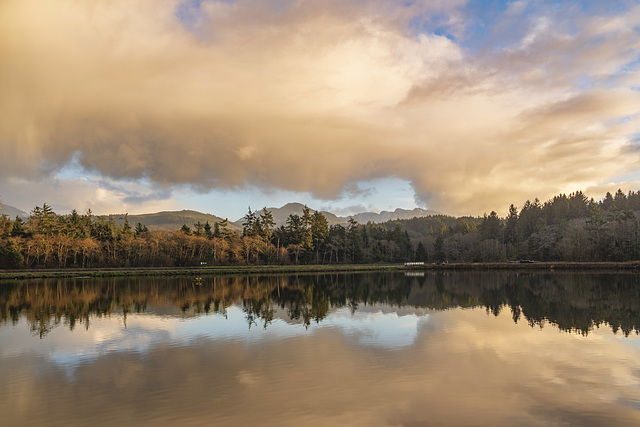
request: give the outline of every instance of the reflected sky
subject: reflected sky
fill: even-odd
[[[261,319],[249,326],[246,314],[240,306],[235,305],[228,308],[224,314],[217,313],[191,318],[185,318],[153,314],[153,307],[149,310],[151,314],[112,315],[108,317],[92,319],[89,328],[82,327],[71,330],[67,328],[55,328],[41,341],[35,336],[25,340],[25,332],[30,329],[25,319],[13,327],[4,326],[0,328],[1,357],[17,356],[26,353],[42,354],[53,363],[71,370],[80,364],[112,352],[146,352],[155,345],[167,343],[173,346],[187,346],[200,339],[257,343],[304,335],[311,335],[324,328],[337,329],[357,344],[393,349],[412,345],[415,341],[421,323],[428,321],[429,315],[425,310],[404,310],[409,312],[399,314],[392,307],[384,305],[363,308],[353,314],[349,308],[337,309],[321,322],[312,323],[307,329],[301,322],[292,322],[283,310],[276,311],[276,318],[264,329]]]
[[[480,308],[437,311],[377,305],[359,308],[353,315],[347,307],[332,312],[322,321],[305,327],[278,312],[266,330],[259,321],[249,329],[245,312],[233,305],[222,314],[185,318],[145,314],[129,314],[126,319],[121,315],[92,319],[89,329],[56,327],[43,339],[30,333],[25,321],[0,326],[0,393],[9,397],[0,401],[0,412],[8,425],[111,425],[118,423],[141,425],[337,425],[371,426],[462,425],[534,426],[573,425],[638,425],[640,421],[640,341],[637,335],[614,334],[609,327],[595,329],[587,336],[560,331],[551,325],[530,327],[526,322],[514,323],[508,310],[496,316]]]

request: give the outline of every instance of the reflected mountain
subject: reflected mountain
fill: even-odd
[[[26,317],[33,333],[43,337],[56,326],[65,325],[72,330],[79,325],[89,329],[92,318],[123,314],[125,321],[128,313],[151,313],[162,316],[192,317],[212,313],[224,314],[231,305],[241,306],[249,328],[257,326],[267,328],[276,317],[287,322],[308,325],[322,322],[328,314],[347,307],[352,314],[365,307],[382,304],[396,307],[404,312],[484,307],[489,314],[497,315],[506,309],[511,311],[514,322],[525,321],[534,328],[550,324],[561,330],[586,335],[596,327],[607,325],[615,332],[621,331],[625,336],[640,330],[640,276],[635,274],[601,273],[567,273],[527,274],[508,272],[429,273],[422,277],[407,277],[399,273],[373,274],[327,274],[315,275],[158,278],[81,279],[0,282],[0,321],[17,323],[22,314]]]

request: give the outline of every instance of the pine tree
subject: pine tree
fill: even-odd
[[[273,235],[273,229],[275,225],[275,221],[271,212],[264,207],[260,216],[261,232],[261,237],[266,241],[264,242],[270,243],[272,239]]]

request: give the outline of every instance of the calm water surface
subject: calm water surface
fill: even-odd
[[[640,275],[630,274],[579,274],[451,273],[409,277],[394,273],[211,278],[46,280],[0,282],[0,425],[178,425],[188,426],[225,425],[483,426],[635,426],[640,425]]]

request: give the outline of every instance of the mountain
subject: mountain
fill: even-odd
[[[16,215],[24,219],[28,218],[29,214],[28,213],[21,210],[12,206],[1,204],[0,205],[0,215],[5,215],[12,219],[15,219]]]
[[[416,208],[409,210],[398,208],[394,212],[386,211],[381,211],[380,213],[368,212],[360,213],[350,216],[363,225],[369,222],[376,223],[380,223],[393,220],[411,219],[417,217],[423,217],[441,214],[439,212],[435,211]],[[350,217],[342,217],[340,218],[346,221]]]
[[[266,209],[271,212],[276,224],[276,228],[285,225],[289,215],[296,214],[301,216],[303,211],[304,205],[300,203],[289,203],[279,208],[272,207]],[[346,224],[347,220],[338,217],[334,214],[326,211],[320,211],[325,217],[329,225]],[[233,223],[241,229],[242,229],[245,219],[241,218]],[[262,209],[257,211],[258,215],[262,212]],[[315,210],[311,209],[311,213],[315,212]]]
[[[134,228],[138,222],[147,226],[149,230],[178,230],[185,224],[194,229],[194,224],[198,222],[204,224],[208,221],[212,228],[214,223],[223,221],[224,219],[210,214],[206,214],[191,210],[184,210],[180,211],[167,211],[148,214],[128,215],[128,219],[130,226]],[[120,225],[124,223],[124,214],[111,215],[117,224]],[[229,221],[228,231],[237,231],[240,229]]]
[[[212,226],[216,222],[222,222],[223,218],[191,210],[183,210],[181,211],[165,211],[156,213],[133,215],[128,215],[129,224],[133,227],[139,222],[146,226],[151,230],[179,230],[184,223],[193,228],[198,221],[203,224],[208,221]],[[422,217],[440,214],[439,212],[417,208],[409,210],[399,208],[392,212],[384,211],[379,213],[369,212],[360,213],[350,216],[361,224],[365,224],[369,222],[378,223],[399,219],[410,219],[416,217]],[[272,214],[277,227],[285,225],[289,216],[293,214],[302,215],[304,205],[300,203],[289,203],[279,208],[267,208]],[[12,219],[19,216],[25,219],[29,217],[28,213],[9,205],[1,205],[4,209],[0,211],[0,215],[6,215]],[[350,217],[339,217],[329,211],[320,211],[326,218],[329,226],[338,224],[346,225]],[[245,220],[242,218],[234,222],[229,222],[228,231],[241,231]],[[113,214],[114,221],[120,225],[124,223],[124,214]],[[262,210],[257,210],[258,216]],[[312,208],[310,212],[316,212]],[[107,218],[108,214],[103,216]]]
[[[184,223],[193,228],[198,221],[203,224],[208,221],[213,227],[213,223],[223,221],[221,217],[190,210],[181,210],[128,216],[129,223],[133,228],[139,222],[145,225],[151,230],[179,230]],[[368,212],[356,214],[352,216],[355,220],[362,224],[369,222],[380,223],[390,220],[429,216],[438,214],[439,212],[417,208],[409,210],[399,208],[392,212],[384,211],[378,213]],[[293,214],[302,215],[304,205],[300,203],[289,203],[279,208],[272,207],[266,209],[271,212],[277,227],[285,225],[289,216]],[[330,212],[321,211],[330,226],[339,224],[346,225],[349,217],[339,217]],[[229,222],[228,231],[241,231],[243,227],[244,217],[234,222]],[[117,224],[122,224],[124,220],[124,214],[112,215]],[[258,216],[262,209],[257,211]],[[312,208],[310,212],[316,212]]]

